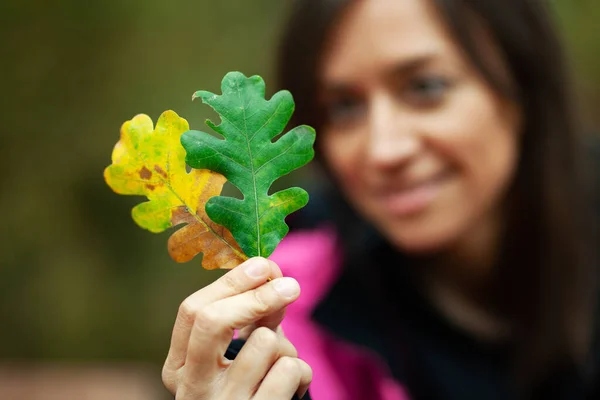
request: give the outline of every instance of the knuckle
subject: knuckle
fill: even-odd
[[[164,385],[170,393],[174,395],[176,392],[177,386],[176,388],[176,383],[175,372],[165,364],[163,367],[161,374],[162,381]]]
[[[276,350],[278,347],[279,338],[278,338],[277,334],[268,328],[264,327],[259,327],[251,334],[250,341],[252,341],[253,345],[262,349]]]
[[[296,358],[298,357],[298,352],[296,348],[287,338],[283,337],[282,336],[280,340],[282,340],[285,346],[287,352],[289,356]]]
[[[300,365],[295,358],[286,356],[280,358],[276,363],[274,367],[282,374],[286,376],[301,376],[301,369]]]
[[[262,316],[266,314],[272,309],[264,297],[264,293],[260,290],[254,290],[252,291],[255,304],[254,305],[254,312],[257,317]]]
[[[181,303],[179,307],[178,314],[180,320],[187,323],[191,325],[195,319],[197,311],[196,305],[188,298]]]
[[[231,272],[226,274],[221,277],[223,284],[226,288],[229,293],[237,293],[241,292],[241,286],[240,284]]]
[[[186,379],[182,379],[178,388],[177,388],[175,400],[182,400],[197,399],[197,400],[209,398],[211,385],[203,384],[199,384],[199,382]]]
[[[196,312],[194,320],[194,329],[209,332],[214,332],[222,330],[222,323],[220,315],[213,307],[208,306]]]
[[[297,359],[297,360],[300,365],[303,372],[303,375],[305,379],[309,382],[311,382],[313,377],[313,371],[311,366],[303,360],[299,359]]]

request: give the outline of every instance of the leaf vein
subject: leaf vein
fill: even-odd
[[[252,136],[249,140],[250,140],[251,143],[255,137],[261,132],[263,128],[269,124],[279,113],[279,109],[280,109],[282,103],[280,102],[277,106],[277,107],[273,114],[269,118]]]
[[[251,218],[251,217],[244,213],[240,211],[235,210],[224,206],[217,203],[213,203],[212,206],[220,208],[231,213],[237,214],[241,216],[245,219],[247,219]]]
[[[257,248],[258,256],[261,256],[261,237],[259,216],[258,203],[258,197],[256,181],[256,173],[254,169],[254,166],[252,154],[251,144],[247,134],[247,128],[246,107],[242,109],[244,117],[244,128],[245,126],[244,134],[247,144],[248,152],[250,159],[250,163],[252,171],[252,175],[255,209],[255,213],[257,232]],[[238,98],[242,99],[241,98],[239,83],[238,82],[236,86],[237,90]]]
[[[251,170],[246,166],[242,164],[228,155],[224,153],[215,147],[210,145],[210,143],[206,143],[206,145],[212,149],[213,151],[222,156],[230,160],[241,167],[247,171]],[[200,158],[197,160],[202,160],[208,158],[213,157],[212,154],[211,156]],[[200,145],[204,144],[199,141],[195,142],[199,147]]]
[[[260,215],[259,219],[262,219],[263,216],[269,212],[272,211],[273,208],[276,208],[291,202],[293,201],[293,199],[289,199],[278,203],[271,206]]]
[[[264,167],[276,159],[280,157],[290,151],[294,145],[294,143],[291,143],[289,147],[288,147],[283,151],[277,155],[268,160],[259,167],[257,168],[256,173],[257,173]]]

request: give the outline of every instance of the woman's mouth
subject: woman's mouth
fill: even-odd
[[[430,177],[432,178],[423,179],[411,184],[396,188],[390,188],[377,195],[378,202],[385,212],[397,217],[407,217],[422,212],[431,205],[438,196],[443,184],[448,178],[448,173],[443,173]]]

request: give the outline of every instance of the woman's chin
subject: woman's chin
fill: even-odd
[[[393,242],[396,248],[408,254],[420,255],[433,254],[438,252],[445,247],[443,243],[436,241],[430,240],[429,238],[420,240],[417,238],[412,238],[408,240],[397,239]]]
[[[442,251],[452,245],[455,241],[458,233],[447,227],[436,227],[430,225],[422,227],[414,226],[409,229],[389,229],[382,232],[387,237],[388,241],[401,251],[412,254],[420,254],[420,255],[436,253]]]

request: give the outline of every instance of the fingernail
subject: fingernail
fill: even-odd
[[[269,274],[270,267],[268,263],[265,259],[261,258],[254,258],[249,260],[248,260],[244,266],[244,271],[249,277],[254,278],[258,278],[265,277]]]
[[[295,296],[299,293],[300,289],[298,284],[295,279],[291,278],[283,277],[285,278],[279,278],[274,281],[274,288],[281,296],[289,298]]]

